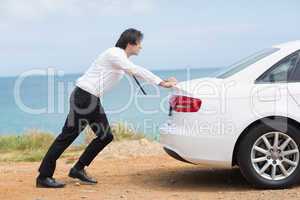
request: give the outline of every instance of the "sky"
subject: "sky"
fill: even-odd
[[[186,68],[225,67],[248,55],[272,45],[300,39],[299,13],[300,1],[296,0],[277,1],[271,0],[260,1],[256,0],[246,1],[242,0],[220,1],[212,0],[208,1],[200,0],[181,1],[177,0],[90,0],[86,1],[74,0],[0,0],[0,76],[18,75],[28,70],[52,67],[66,73],[81,73],[85,71],[99,54],[108,48],[114,46],[122,31],[128,28],[135,28],[140,30],[144,33],[143,48],[139,56],[132,58],[133,62],[150,70],[160,69],[164,70]]]

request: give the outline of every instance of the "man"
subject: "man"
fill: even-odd
[[[134,29],[127,29],[121,35],[115,46],[103,52],[86,72],[86,73],[77,80],[75,88],[70,97],[70,110],[62,130],[50,147],[39,167],[39,174],[36,180],[36,187],[59,188],[63,188],[65,184],[54,179],[53,176],[56,166],[56,161],[65,150],[76,138],[85,127],[89,125],[97,137],[93,139],[82,154],[77,162],[71,169],[69,173],[69,177],[78,179],[84,183],[89,184],[95,184],[98,182],[93,178],[88,176],[84,168],[89,165],[102,149],[114,139],[105,113],[101,104],[100,99],[104,92],[112,88],[126,73],[130,75],[139,77],[152,84],[158,85],[166,88],[170,88],[176,85],[176,79],[174,78],[163,80],[149,71],[132,63],[128,58],[133,55],[138,55],[141,48],[141,42],[143,38],[143,34],[139,31]]]

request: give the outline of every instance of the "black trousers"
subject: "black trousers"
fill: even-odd
[[[57,137],[50,147],[48,151],[43,159],[39,168],[40,176],[48,177],[52,177],[54,173],[56,166],[56,161],[66,149],[77,137],[84,128],[89,125],[97,137],[95,137],[87,147],[80,157],[78,161],[84,166],[89,166],[92,161],[103,148],[113,140],[113,136],[105,113],[103,109],[99,98],[85,91],[78,87],[76,87],[73,91],[70,97],[70,110],[64,125],[61,133]]]

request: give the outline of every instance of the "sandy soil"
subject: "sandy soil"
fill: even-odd
[[[300,187],[298,186],[291,189],[283,190],[256,190],[246,183],[238,169],[213,169],[203,166],[197,166],[184,163],[175,160],[171,158],[163,152],[159,144],[144,140],[134,141],[115,142],[102,152],[87,170],[87,172],[97,178],[99,183],[93,186],[87,185],[81,185],[77,182],[67,177],[68,171],[72,165],[69,161],[75,158],[61,159],[58,162],[55,178],[63,181],[67,183],[66,188],[60,189],[44,189],[35,187],[35,178],[37,174],[38,162],[32,163],[1,163],[0,168],[1,179],[0,180],[0,200],[34,200],[89,199],[93,200],[108,199],[131,199],[136,200],[145,199],[180,200],[185,199],[192,200],[225,199],[235,200],[260,199],[266,200],[270,199],[274,200],[278,199],[300,199]]]

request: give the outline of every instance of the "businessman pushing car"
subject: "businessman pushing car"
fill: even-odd
[[[86,126],[90,126],[96,136],[88,145],[76,163],[70,170],[68,176],[72,178],[77,179],[86,184],[97,184],[97,180],[87,174],[86,169],[98,154],[102,150],[113,140],[113,137],[110,126],[103,108],[101,104],[100,99],[106,92],[111,89],[121,80],[125,73],[131,75],[138,82],[137,77],[142,79],[151,84],[157,85],[166,88],[173,88],[178,81],[173,77],[163,80],[148,70],[131,62],[128,58],[134,55],[138,55],[142,48],[142,44],[143,35],[141,31],[131,28],[123,32],[114,47],[108,49],[101,54],[84,74],[76,81],[76,85],[70,97],[70,109],[61,132],[56,138],[49,148],[40,165],[39,170],[39,174],[36,179],[36,187],[49,188],[63,188],[65,183],[55,180],[53,176],[56,166],[56,162],[63,152],[67,149],[83,130]]]

